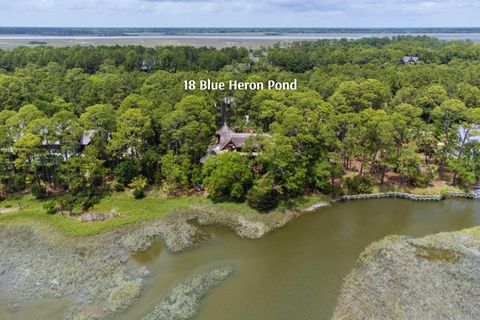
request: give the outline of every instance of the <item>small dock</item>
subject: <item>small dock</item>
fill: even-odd
[[[478,194],[474,193],[470,193],[452,192],[448,192],[446,195],[446,197],[455,198],[459,198],[476,199],[480,199],[480,193]]]
[[[356,195],[348,195],[342,196],[336,199],[338,201],[359,200],[368,199],[391,198],[397,198],[410,200],[415,201],[440,201],[446,198],[459,198],[476,199],[480,199],[480,194],[476,195],[475,193],[448,192],[446,194],[432,195],[418,195],[406,193],[398,192],[387,192],[385,193],[364,194]]]

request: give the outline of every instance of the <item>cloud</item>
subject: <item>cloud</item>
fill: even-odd
[[[423,0],[417,1],[403,0],[242,0],[225,1],[221,0],[41,0],[0,0],[0,25],[49,25],[68,22],[78,25],[94,26],[98,25],[171,26],[241,26],[261,26],[265,25],[278,26],[369,26],[415,26],[427,24],[436,26],[449,25],[465,26],[478,24],[476,18],[480,13],[480,0]]]
[[[211,4],[213,3],[218,4],[218,8],[228,9],[232,4],[236,6],[240,4],[257,9],[273,9],[305,12],[310,11],[344,11],[344,12],[356,10],[367,11],[375,11],[379,10],[390,11],[415,11],[419,10],[424,12],[428,11],[445,10],[455,10],[464,8],[473,9],[480,9],[480,2],[476,0],[432,0],[422,1],[400,0],[309,0],[247,0],[238,2],[234,1],[210,0],[140,0],[146,3],[168,3],[175,4],[179,6],[187,6],[193,3]]]
[[[303,12],[314,11],[340,11],[347,12],[355,10],[368,11],[375,11],[380,9],[388,11],[412,11],[419,10],[423,11],[450,10],[455,10],[465,8],[472,9],[476,9],[480,8],[480,2],[476,0],[426,0],[422,1],[400,0],[307,0],[246,0],[242,1],[238,0],[231,1],[215,0],[72,0],[68,1],[60,0],[0,0],[0,8],[10,10],[112,10],[146,10],[157,7],[160,4],[186,8],[199,5],[207,5],[214,6],[220,10],[228,11],[231,6],[237,8],[243,6],[256,10],[282,10]]]

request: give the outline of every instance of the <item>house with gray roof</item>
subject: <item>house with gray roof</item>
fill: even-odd
[[[207,155],[201,158],[200,162],[205,163],[208,157],[219,154],[223,152],[241,152],[243,146],[247,140],[251,137],[257,135],[254,133],[238,133],[229,128],[225,122],[222,127],[215,132],[217,139],[216,143],[210,146],[207,152]]]
[[[405,56],[401,58],[400,61],[403,64],[415,64],[419,62],[419,57],[415,56]]]
[[[96,133],[96,130],[85,130],[81,137],[80,138],[80,145],[82,146],[86,146],[90,144],[93,137]]]

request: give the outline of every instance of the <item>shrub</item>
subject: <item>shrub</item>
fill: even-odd
[[[37,199],[43,199],[45,198],[47,194],[47,192],[46,188],[42,185],[35,184],[31,186],[31,192],[33,196]]]
[[[412,177],[412,179],[411,184],[416,187],[422,188],[426,188],[429,186],[432,179],[432,178],[431,174],[425,172],[421,172],[416,175],[417,176]]]
[[[366,194],[371,193],[373,189],[372,186],[372,182],[370,177],[365,175],[357,175],[353,177],[347,177],[345,180],[346,185],[348,189],[348,193],[351,194]]]
[[[27,188],[27,181],[26,176],[22,171],[14,176],[12,183],[8,184],[6,189],[7,193],[12,193],[16,192],[21,191]]]
[[[79,201],[83,211],[87,211],[88,210],[96,204],[100,202],[100,200],[98,197],[92,196],[90,197],[84,197],[79,200],[81,201]]]
[[[126,189],[125,188],[124,184],[118,182],[114,184],[114,190],[117,192],[122,192]]]
[[[116,167],[114,171],[115,177],[118,182],[122,184],[127,185],[131,182],[134,177],[138,175],[140,171],[140,167],[139,166],[136,162],[129,160],[128,160],[121,163]]]
[[[434,165],[431,165],[427,166],[421,171],[417,174],[412,177],[412,179],[411,184],[416,187],[423,188],[424,188],[428,187],[433,180],[437,177],[437,170],[435,166]]]
[[[145,197],[145,194],[143,189],[134,189],[133,194],[135,199],[141,199]]]
[[[53,200],[46,202],[43,206],[43,207],[47,214],[55,214],[57,210],[56,205],[56,201],[54,200]]]
[[[148,184],[148,179],[143,176],[138,176],[133,179],[129,186],[134,189],[133,192],[133,196],[137,199],[141,199],[146,196],[145,195],[145,188],[146,188]]]
[[[148,181],[145,177],[141,176],[138,176],[133,179],[129,186],[134,189],[134,190],[133,194],[135,199],[140,199],[144,197],[145,197],[144,191],[147,186],[148,182]]]
[[[148,185],[148,181],[145,177],[141,176],[137,176],[139,177],[135,177],[129,185],[131,188],[144,190],[147,186]]]
[[[66,211],[68,215],[71,215],[72,214],[76,199],[75,198],[75,197],[69,194],[67,194],[58,198],[57,202],[58,200],[59,209],[62,213],[62,214]]]
[[[249,206],[259,211],[263,212],[268,211],[277,207],[279,203],[279,195],[277,191],[273,187],[273,182],[271,179],[263,177],[255,181],[253,187],[248,191],[246,199]]]

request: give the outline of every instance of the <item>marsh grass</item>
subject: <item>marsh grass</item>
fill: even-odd
[[[153,320],[190,319],[195,316],[199,309],[200,308],[201,298],[207,294],[209,290],[216,286],[228,277],[232,273],[232,269],[229,266],[208,271],[185,280],[170,289],[160,303],[146,316],[141,320]]]
[[[480,226],[462,231],[436,234],[416,239],[403,236],[390,236],[372,244],[363,251],[353,270],[345,279],[332,320],[362,319],[477,319],[480,312],[480,251]]]

